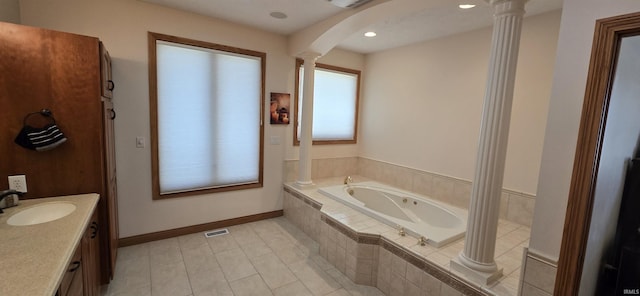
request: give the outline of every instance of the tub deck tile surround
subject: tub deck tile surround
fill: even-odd
[[[470,199],[471,181],[454,177],[371,159],[363,157],[343,157],[339,158],[313,159],[312,180],[319,180],[338,176],[357,175],[379,181],[397,188],[420,194],[464,209],[468,208]],[[515,190],[504,188],[502,192],[499,218],[522,225],[530,226],[532,221],[536,195]],[[286,182],[295,181],[297,173],[297,160],[287,160],[283,168]]]
[[[319,254],[355,283],[375,286],[388,295],[409,295],[421,290],[422,295],[517,295],[520,284],[520,268],[523,248],[528,246],[530,229],[526,226],[503,220],[499,221],[495,256],[497,264],[504,269],[504,276],[492,286],[481,287],[468,281],[465,276],[451,269],[449,265],[450,261],[462,251],[464,239],[460,239],[440,248],[436,248],[429,245],[419,246],[416,238],[400,235],[397,230],[329,198],[319,193],[315,189],[298,190],[285,183],[284,190],[284,211],[285,217],[306,232],[319,243]],[[384,262],[387,255],[405,263],[407,273],[390,275],[388,262]],[[342,184],[342,178],[327,178],[314,181],[318,187]],[[375,256],[360,255],[359,247],[368,246],[375,250]],[[365,177],[353,176],[355,182],[369,181]],[[420,276],[407,272],[417,270],[421,272]]]

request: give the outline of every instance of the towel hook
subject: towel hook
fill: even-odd
[[[29,118],[33,115],[39,114],[52,120],[53,123],[55,123],[55,119],[54,119],[51,111],[49,110],[51,109],[44,108],[37,112],[33,112],[26,115],[23,120],[23,125],[27,125],[27,122]]]

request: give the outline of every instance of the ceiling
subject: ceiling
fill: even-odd
[[[473,30],[485,27],[491,26],[493,10],[485,1],[479,0],[466,1],[477,5],[474,9],[463,10],[457,7],[458,1],[453,1],[449,4],[418,11],[414,11],[406,15],[397,15],[373,24],[362,30],[355,32],[349,37],[339,43],[337,47],[361,53],[370,53]],[[237,23],[284,35],[290,35],[321,21],[349,9],[335,6],[326,0],[141,0],[147,2],[204,15]],[[563,0],[530,0],[526,5],[526,17],[554,10],[561,9]],[[271,16],[271,12],[281,12],[288,16],[284,19],[279,19]],[[366,31],[375,31],[378,36],[371,38],[362,36]],[[414,1],[432,1],[430,0],[410,0]]]

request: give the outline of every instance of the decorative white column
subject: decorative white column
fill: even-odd
[[[502,269],[496,265],[494,258],[500,203],[503,181],[508,135],[512,105],[514,84],[523,16],[526,0],[489,0],[494,10],[494,22],[491,53],[481,126],[476,167],[468,215],[468,221],[464,249],[450,264],[453,269],[466,275],[472,280],[483,285],[488,285],[502,276]]]
[[[313,187],[314,185],[311,179],[312,165],[312,157],[311,155],[312,141],[313,107],[314,88],[315,61],[321,55],[314,52],[306,52],[301,56],[304,60],[303,101],[302,100],[301,121],[300,143],[299,152],[299,162],[298,177],[295,186],[301,189]]]

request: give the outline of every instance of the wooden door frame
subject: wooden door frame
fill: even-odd
[[[621,38],[640,34],[640,13],[634,13],[597,20],[596,24],[581,120],[574,163],[562,241],[554,290],[554,295],[578,295],[586,250],[599,165],[610,98]]]

